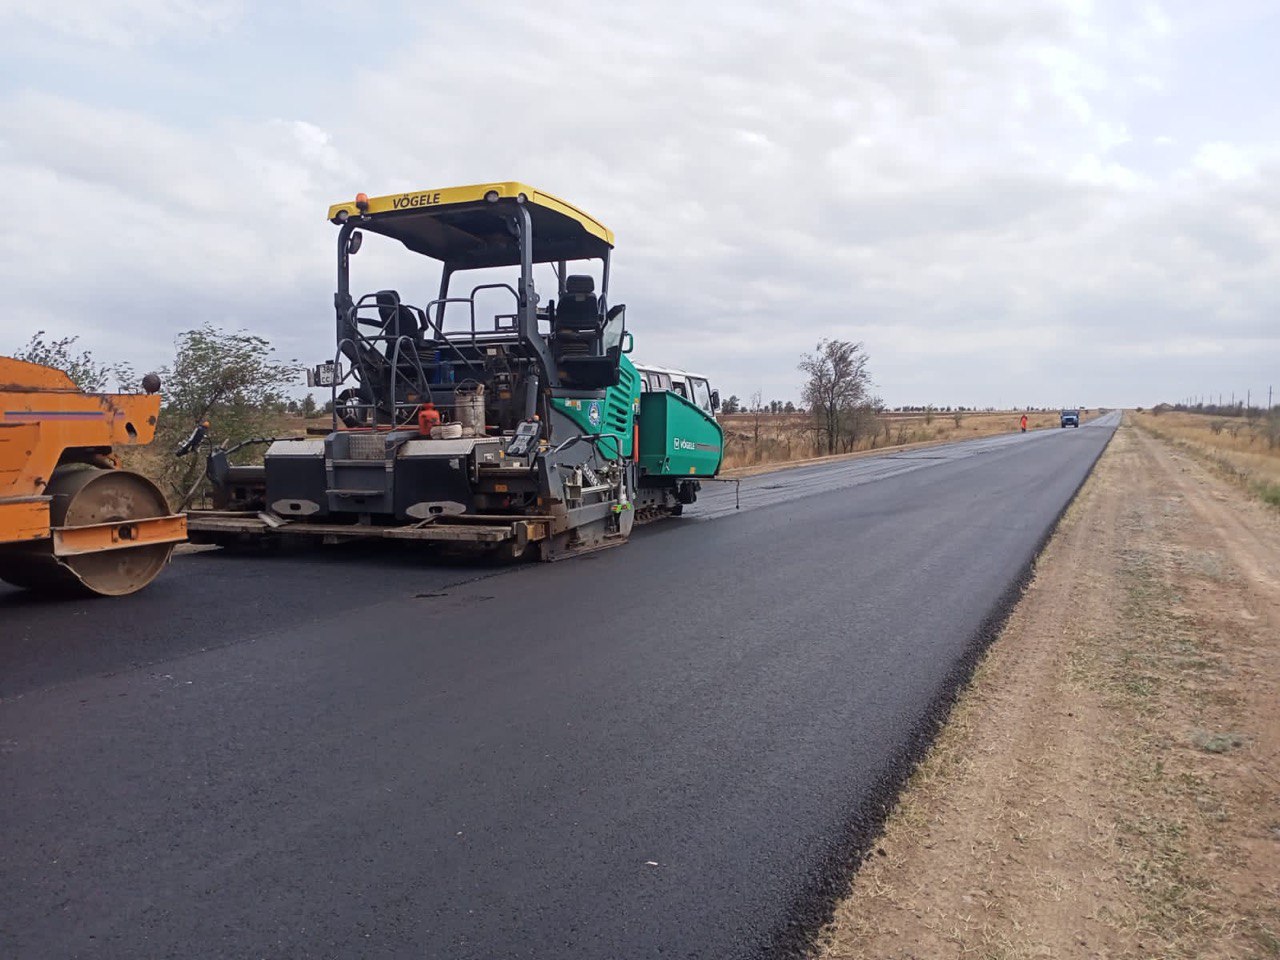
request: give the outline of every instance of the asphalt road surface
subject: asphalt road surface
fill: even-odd
[[[0,781],[4,825],[0,861],[0,957],[542,958],[761,957],[790,952],[820,923],[949,693],[1013,598],[1039,546],[1112,434],[1115,414],[1076,429],[1036,432],[762,475],[743,482],[740,511],[727,484],[709,492],[687,517],[641,528],[626,547],[561,563],[489,569],[425,563],[410,550],[339,547],[277,557],[183,556],[145,592],[118,601],[43,601],[0,586]]]

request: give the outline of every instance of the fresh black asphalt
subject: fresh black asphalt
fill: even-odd
[[[0,784],[4,825],[0,861],[0,957],[518,958],[762,957],[795,951],[826,914],[949,696],[1008,607],[1045,537],[1112,434],[1115,416],[1081,426],[761,475],[743,483],[740,511],[727,484],[709,492],[687,517],[641,528],[626,547],[557,564],[492,569],[423,563],[412,551],[333,548],[272,558],[186,554],[145,592],[116,601],[43,601],[0,586]]]

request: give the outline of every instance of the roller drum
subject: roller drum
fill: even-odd
[[[55,558],[51,539],[0,549],[0,578],[16,586],[42,590],[69,590],[108,596],[122,596],[135,592],[150,583],[168,562],[174,544],[160,543]],[[51,527],[74,527],[166,516],[171,512],[163,494],[149,479],[128,471],[102,469],[81,465],[58,467],[44,491],[50,498]]]

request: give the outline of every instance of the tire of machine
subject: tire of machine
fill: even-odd
[[[55,559],[51,541],[47,540],[0,552],[0,578],[14,585],[35,590],[88,593],[106,596],[122,596],[135,592],[150,583],[168,562],[174,544],[156,544]],[[102,469],[85,465],[67,465],[55,470],[44,492],[52,498],[50,505],[51,526],[75,527],[99,523],[120,522],[167,515],[171,512],[165,496],[149,479],[127,471]]]

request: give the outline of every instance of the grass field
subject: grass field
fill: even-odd
[[[813,419],[805,414],[747,413],[725,414],[719,418],[726,437],[724,470],[810,459],[827,453],[817,448],[812,428]],[[841,453],[850,453],[923,442],[945,442],[983,437],[1018,431],[1022,411],[885,413],[876,417],[855,445]],[[1028,413],[1029,429],[1059,429],[1059,413],[1053,411]],[[1097,411],[1082,412],[1082,421],[1097,417]]]
[[[1274,412],[1268,417],[1223,417],[1198,413],[1165,410],[1160,412],[1148,411],[1129,415],[1137,426],[1198,456],[1232,479],[1243,484],[1273,506],[1280,506],[1280,413]]]

